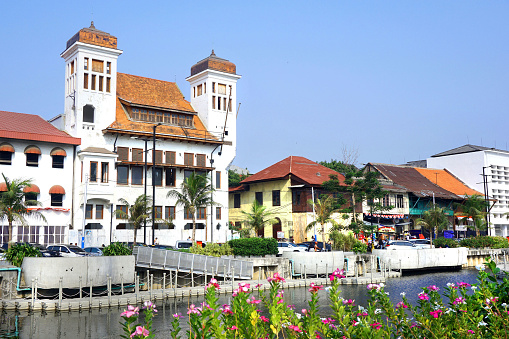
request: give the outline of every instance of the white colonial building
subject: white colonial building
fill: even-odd
[[[445,168],[450,171],[469,186],[481,192],[484,192],[491,200],[492,207],[489,215],[491,225],[490,235],[509,236],[509,221],[507,218],[509,211],[509,152],[493,148],[471,145],[465,145],[457,148],[436,154],[427,159],[427,166],[434,168]]]
[[[153,235],[151,223],[137,233],[137,241],[151,244],[155,237],[162,244],[172,244],[191,235],[191,216],[166,195],[170,190],[178,189],[185,178],[193,172],[207,175],[216,190],[212,198],[217,204],[198,211],[197,240],[220,242],[226,241],[228,214],[228,177],[226,168],[233,161],[236,151],[236,84],[240,76],[236,74],[236,66],[229,61],[216,57],[214,53],[191,67],[191,74],[187,79],[191,85],[191,101],[187,101],[175,83],[117,72],[117,59],[123,52],[117,48],[117,38],[94,28],[93,24],[81,30],[67,42],[66,49],[61,55],[65,62],[65,113],[52,120],[53,124],[81,141],[74,166],[73,230],[69,242],[79,242],[83,236],[87,245],[100,245],[115,241],[133,241],[133,230],[126,220],[116,219],[115,210],[126,208],[118,202],[121,197],[132,204],[139,195],[146,193],[151,197],[154,190],[156,218],[173,220],[171,225],[156,221]]]
[[[7,190],[3,175],[11,182],[18,179],[30,179],[33,184],[25,189],[29,199],[38,201],[40,205],[29,208],[41,213],[46,220],[39,218],[28,217],[26,226],[16,222],[13,226],[13,242],[34,242],[44,244],[50,244],[68,242],[67,233],[72,226],[73,213],[72,209],[73,199],[73,164],[77,146],[81,141],[77,138],[71,137],[66,133],[59,130],[39,116],[35,115],[0,111],[0,193]],[[6,244],[8,240],[8,224],[5,218],[0,220],[0,243]]]

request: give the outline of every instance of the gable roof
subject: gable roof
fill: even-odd
[[[410,192],[419,197],[430,197],[435,196],[435,198],[457,200],[462,200],[459,196],[451,192],[429,180],[428,178],[419,172],[416,168],[412,167],[374,163],[369,163],[368,166],[370,165],[379,171],[384,177],[405,188]]]
[[[77,145],[81,145],[81,139],[72,137],[65,132],[59,130],[41,117],[37,115],[11,112],[4,111],[0,111],[0,137],[13,139],[39,141],[64,144]]]
[[[221,140],[208,131],[189,102],[185,99],[176,83],[153,79],[121,73],[117,73],[117,89],[116,112],[116,120],[109,126],[105,130],[105,132],[115,132],[145,135],[152,135],[155,122],[145,122],[132,120],[129,116],[132,107],[138,107],[149,109],[179,113],[183,113],[193,116],[193,128],[187,128],[166,124],[159,126],[156,131],[159,138],[195,139],[204,140],[214,143],[221,143]]]
[[[283,179],[290,175],[299,179],[309,185],[314,186],[319,186],[325,181],[330,180],[329,175],[337,175],[340,182],[343,183],[345,178],[342,174],[310,160],[306,158],[298,156],[290,156],[256,173],[241,181],[242,184],[273,180]]]
[[[426,177],[429,181],[433,182],[439,186],[459,196],[472,195],[484,195],[468,186],[446,169],[415,168],[419,173]]]
[[[430,156],[433,157],[437,157],[453,155],[467,153],[481,151],[490,150],[502,152],[507,153],[509,153],[508,151],[502,150],[499,149],[486,147],[467,144],[462,146],[446,151]]]

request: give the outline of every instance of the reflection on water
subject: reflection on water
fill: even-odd
[[[88,338],[118,338],[122,332],[119,315],[124,308],[115,308],[80,312],[76,311],[57,314],[52,312],[45,314],[38,312],[34,314],[20,313],[3,313],[0,318],[0,337],[18,336],[22,338],[71,338],[75,339]],[[463,281],[471,284],[476,282],[477,270],[466,269],[458,271],[417,274],[389,280],[385,289],[394,303],[401,300],[400,292],[406,292],[408,300],[415,303],[422,286],[436,285],[443,289],[448,282],[458,282]],[[179,313],[186,314],[188,305],[202,303],[203,297],[185,298],[172,299],[163,304],[158,305],[159,311],[154,319],[154,327],[158,332],[155,338],[168,338],[168,332],[171,328],[172,314]],[[285,301],[296,306],[296,312],[308,307],[309,294],[306,288],[285,289]],[[368,295],[366,291],[366,286],[345,285],[341,287],[343,297],[349,299],[355,299],[357,304],[366,305]],[[320,291],[321,306],[319,312],[322,316],[330,315],[326,291]],[[230,302],[230,296],[221,295],[219,303],[225,304]],[[185,329],[185,323],[181,325]]]

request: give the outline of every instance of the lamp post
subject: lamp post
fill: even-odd
[[[492,168],[492,165],[488,166],[483,166],[483,174],[484,196],[486,204],[486,213],[487,213],[486,217],[487,225],[488,235],[491,235],[490,221],[489,204],[489,195],[488,182],[487,177],[492,175],[486,174],[485,173],[485,169],[488,168]]]
[[[152,184],[153,192],[152,200],[153,204],[152,209],[152,245],[154,244],[155,240],[155,200],[156,202],[155,195],[155,169],[156,161],[155,163],[156,145],[156,128],[161,125],[163,123],[159,123],[153,126],[153,138],[152,159]]]

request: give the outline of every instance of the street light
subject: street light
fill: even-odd
[[[491,235],[490,219],[489,206],[489,197],[488,182],[487,177],[492,175],[489,175],[485,174],[485,169],[488,168],[493,168],[493,164],[488,166],[483,166],[483,174],[484,196],[486,204],[486,214],[487,212],[486,219],[488,226],[487,224],[488,235]]]
[[[142,140],[145,142],[144,159],[144,195],[146,200],[147,192],[147,164],[148,152],[149,150],[147,149],[148,145],[149,138],[133,137],[130,138],[135,139]],[[144,224],[143,228],[144,232],[144,244],[147,244],[146,233],[146,217],[144,220]]]
[[[163,123],[159,123],[153,126],[153,138],[152,159],[152,178],[153,194],[152,199],[153,203],[152,210],[152,246],[155,242],[155,190],[155,163],[156,141],[156,128],[161,125]]]

